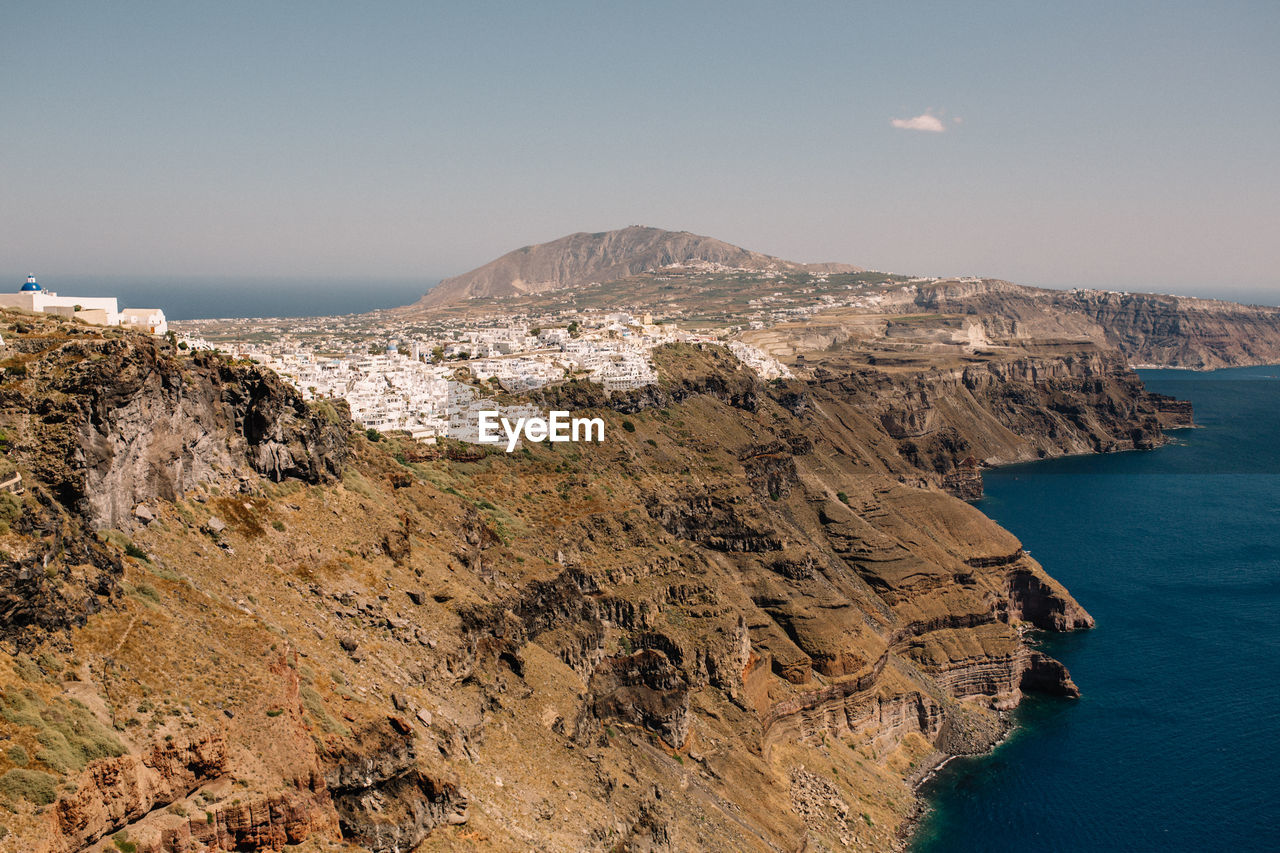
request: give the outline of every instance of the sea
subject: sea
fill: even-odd
[[[183,277],[172,278],[122,277],[67,277],[40,279],[43,286],[60,294],[94,296],[116,296],[121,307],[161,308],[169,321],[218,318],[277,317],[313,317],[368,312],[411,304],[439,282],[438,278],[408,279],[350,279]]]
[[[1200,372],[1140,370],[1149,389],[1193,401],[1198,428],[1174,431],[1172,443],[1156,450],[1042,461],[988,472],[982,510],[1020,538],[1033,557],[1062,582],[1098,621],[1094,631],[1041,637],[1043,648],[1066,664],[1083,694],[1077,701],[1031,696],[1015,713],[1017,730],[988,756],[952,760],[921,790],[929,804],[910,846],[915,853],[966,851],[1278,851],[1280,841],[1280,366]]]

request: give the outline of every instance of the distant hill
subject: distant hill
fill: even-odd
[[[606,282],[672,266],[818,272],[833,273],[862,271],[857,267],[841,264],[801,264],[754,252],[710,237],[634,225],[625,229],[593,233],[578,232],[546,243],[522,247],[463,275],[444,280],[420,299],[412,308],[432,308],[452,305],[469,299],[540,293],[599,282]]]

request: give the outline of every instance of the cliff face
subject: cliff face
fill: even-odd
[[[1223,301],[1163,295],[1084,290],[1056,291],[1012,285],[1004,281],[946,282],[921,287],[910,301],[912,309],[978,315],[993,338],[1090,340],[1100,346],[1120,350],[1131,364],[1206,369],[1247,365],[1280,363],[1280,308],[1242,305]]]
[[[122,570],[118,556],[94,532],[103,529],[130,530],[152,517],[158,500],[173,501],[199,485],[233,490],[262,474],[276,480],[292,476],[311,483],[331,480],[340,472],[346,447],[343,429],[309,412],[299,396],[268,371],[202,356],[180,363],[155,340],[121,335],[102,337],[77,328],[29,318],[11,327],[0,406],[0,419],[6,432],[6,462],[25,474],[27,496],[13,526],[26,537],[6,554],[0,573],[7,581],[0,590],[0,637],[23,646],[39,639],[26,629],[82,624],[113,591]]]
[[[130,529],[139,522],[135,509],[161,499],[173,501],[200,484],[233,487],[238,479],[264,475],[276,481],[292,476],[311,483],[334,479],[341,471],[346,438],[339,426],[310,412],[297,393],[269,371],[203,354],[179,362],[171,350],[154,340],[120,336],[100,339],[52,334],[24,339],[16,336],[14,342],[37,341],[39,352],[10,358],[13,368],[21,368],[22,383],[9,383],[0,416],[11,419],[22,439],[10,447],[13,460],[26,465],[53,490],[59,501],[98,527]]]
[[[819,365],[813,371],[815,384],[825,392],[832,405],[856,408],[851,417],[875,419],[887,434],[898,441],[898,452],[916,468],[960,479],[982,465],[998,465],[1062,455],[1153,448],[1166,442],[1162,428],[1191,425],[1188,404],[1148,393],[1118,352],[1084,346],[1062,352],[1028,351],[964,366],[946,367],[904,375],[859,366]]]
[[[427,293],[413,308],[438,307],[476,298],[531,294],[615,280],[676,264],[691,266],[718,266],[756,270],[812,270],[828,272],[851,272],[859,268],[838,264],[803,265],[756,253],[709,237],[638,226],[598,233],[577,233],[543,244],[520,248],[461,276],[447,279]]]
[[[374,444],[340,420],[320,418],[255,367],[176,358],[144,338],[24,324],[3,329],[5,341],[48,338],[5,367],[3,426],[30,491],[0,544],[11,557],[49,547],[34,519],[53,517],[76,528],[112,580],[73,621],[2,623],[28,650],[0,656],[0,733],[14,748],[0,753],[0,798],[13,808],[8,842],[48,851],[80,850],[121,832],[142,851],[259,849],[326,840],[369,851],[407,850],[427,839],[434,849],[785,849],[846,843],[887,850],[914,801],[906,780],[939,754],[988,746],[1026,690],[1076,695],[1068,672],[1028,643],[1025,631],[1086,629],[1093,620],[1002,528],[940,488],[949,466],[963,461],[1142,446],[1159,441],[1154,405],[1119,364],[1092,350],[1001,359],[955,371],[857,370],[834,357],[807,380],[764,385],[720,348],[671,347],[657,352],[660,384],[616,397],[579,382],[544,394],[607,419],[605,443],[413,462],[408,441],[391,435]],[[73,588],[75,551],[63,547],[45,584]],[[65,755],[47,746],[67,715],[78,721]],[[123,516],[131,528],[100,539],[87,530]],[[92,500],[92,488],[124,489],[128,500]],[[3,593],[18,601],[22,586],[6,568]]]

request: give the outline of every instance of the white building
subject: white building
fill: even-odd
[[[30,275],[17,293],[0,294],[0,307],[16,308],[35,313],[44,313],[78,319],[91,324],[107,326],[126,325],[133,328],[145,329],[154,334],[164,334],[167,330],[167,323],[161,309],[126,309],[122,312],[115,297],[60,296],[55,292],[46,290]]]
[[[120,311],[120,324],[151,333],[157,335],[163,335],[167,333],[168,329],[167,321],[162,310],[158,309],[141,309],[127,308]]]

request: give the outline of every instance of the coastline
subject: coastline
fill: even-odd
[[[925,757],[917,768],[903,780],[910,786],[914,802],[913,808],[897,829],[897,851],[901,853],[910,850],[915,834],[931,807],[930,800],[921,790],[954,761],[961,758],[978,758],[991,755],[1010,740],[1020,727],[1012,720],[1015,709],[998,713],[1001,729],[999,736],[984,747],[973,751],[949,753],[937,750]]]
[[[925,821],[930,820],[929,816],[936,802],[940,807],[948,798],[955,799],[959,794],[969,798],[970,793],[958,794],[955,788],[947,789],[947,784],[933,790],[927,790],[928,783],[940,775],[944,768],[951,764],[951,760],[958,756],[948,756],[936,753],[928,757],[928,767],[922,766],[907,778],[915,796],[916,806],[900,827],[899,840],[899,851],[908,852],[923,841],[919,834]],[[1179,444],[1184,447],[1185,442],[1174,430],[1194,429],[1198,430],[1211,429],[1216,422],[1212,419],[1213,407],[1204,403],[1206,418],[1210,419],[1210,423],[1199,423],[1198,416],[1201,416],[1201,401],[1197,398],[1196,412],[1197,420],[1189,424],[1177,424],[1165,425],[1161,432],[1166,434],[1167,440],[1159,445]],[[1010,740],[1016,730],[1024,730],[1031,733],[1038,728],[1035,719],[1023,719],[1015,723],[1001,743],[993,744],[991,749],[984,753],[988,756]],[[1267,368],[1274,365],[1245,365],[1240,368],[1219,368],[1208,370],[1179,369],[1179,373],[1190,379],[1226,371],[1253,368]],[[1007,761],[1020,763],[1018,774],[1022,777],[1037,776],[1036,766],[1027,764],[1027,755],[1020,750],[1011,753]],[[943,838],[937,849],[962,849],[954,843]],[[1186,391],[1174,391],[1166,387],[1164,393],[1175,393],[1177,397],[1190,399]],[[972,795],[976,799],[983,799],[989,797],[989,793],[984,794],[983,789],[975,789]],[[1144,388],[1160,387],[1148,377],[1142,377]],[[1063,456],[1072,456],[1081,457],[1097,455],[1099,453],[1069,453]],[[985,773],[980,762],[972,771],[979,777]],[[989,800],[992,809],[1001,808],[1002,800]],[[945,834],[947,830],[941,824],[934,828],[933,833]],[[1105,680],[1106,676],[1105,672],[1097,671],[1093,673],[1097,679]],[[934,848],[934,841],[940,840],[930,835],[929,840],[929,847]],[[1022,830],[1027,830],[1027,817],[1021,821]],[[988,516],[1004,527],[1005,521],[999,520],[994,516]],[[1105,694],[1106,684],[1101,684],[1096,688]],[[1116,622],[1116,629],[1124,631],[1124,626]],[[954,830],[954,825],[947,821],[945,826]],[[966,767],[959,771],[968,774],[970,768]],[[1179,377],[1164,377],[1178,382]],[[1007,465],[993,466],[1003,470]],[[1093,725],[1097,726],[1097,720],[1093,720]],[[1184,435],[1188,440],[1191,435]],[[944,820],[951,821],[952,817]]]
[[[1013,710],[1000,713],[999,718],[1003,728],[999,736],[982,749],[952,753],[936,750],[925,758],[904,780],[911,790],[914,800],[913,808],[898,828],[897,841],[899,851],[908,851],[924,817],[930,808],[929,798],[923,793],[923,788],[957,758],[989,756],[1009,740],[1019,727],[1012,719]],[[1097,456],[1133,452],[1147,452],[1157,450],[1175,442],[1167,433],[1177,430],[1199,429],[1192,412],[1190,423],[1161,425],[1160,432],[1165,440],[1150,448],[1135,447],[1076,453],[1067,452],[1054,456],[1015,461],[984,466],[987,471],[1065,458]],[[1130,366],[1130,370],[1165,368],[1137,367]],[[1176,368],[1193,372],[1202,372],[1194,368]],[[980,509],[981,498],[972,503]]]

